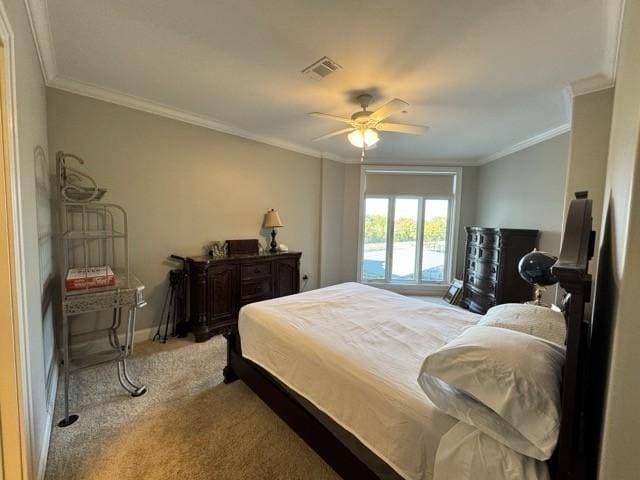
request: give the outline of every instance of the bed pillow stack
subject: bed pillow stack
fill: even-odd
[[[483,316],[478,325],[492,326],[517,331],[539,337],[560,345],[564,345],[566,333],[566,323],[563,314],[560,312],[546,307],[529,304],[520,304],[510,303],[496,306],[492,308]]]
[[[541,461],[550,458],[557,442],[560,424],[560,384],[565,355],[565,349],[556,342],[511,329],[479,324],[468,329],[458,337],[427,357],[424,362],[418,378],[419,384],[433,403],[449,415],[476,428],[488,436],[517,452]],[[555,332],[552,337],[558,341],[561,337]]]

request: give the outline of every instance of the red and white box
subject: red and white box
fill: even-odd
[[[65,282],[65,289],[68,291],[115,286],[116,280],[112,270],[109,266],[104,266],[100,267],[76,268],[68,270]]]

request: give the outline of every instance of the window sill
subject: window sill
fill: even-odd
[[[391,291],[400,294],[423,295],[431,295],[435,296],[440,295],[444,295],[447,291],[450,285],[446,284],[420,284],[398,283],[376,282],[370,281],[372,282],[361,282],[363,284]]]

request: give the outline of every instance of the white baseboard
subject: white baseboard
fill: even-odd
[[[50,387],[46,390],[50,393],[47,399],[46,412],[46,423],[39,451],[38,464],[36,474],[36,479],[41,480],[45,477],[50,440],[53,423],[55,420],[53,416],[55,409],[55,403],[57,392],[59,370],[58,366],[57,359],[54,359],[50,374],[48,380]]]

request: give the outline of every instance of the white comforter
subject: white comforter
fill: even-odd
[[[347,283],[300,294],[248,305],[240,311],[239,326],[243,356],[258,364],[325,413],[359,440],[405,478],[413,480],[432,479],[436,468],[436,480],[468,478],[457,476],[462,470],[453,466],[478,464],[478,457],[489,451],[493,455],[480,460],[489,464],[518,463],[519,455],[489,439],[489,448],[478,448],[479,441],[473,451],[460,448],[479,437],[468,430],[452,429],[458,422],[435,407],[420,388],[416,380],[422,363],[426,356],[457,336],[466,328],[477,323],[481,316],[453,307],[436,305],[355,283]],[[474,472],[473,479],[518,478],[507,475],[501,477],[485,476],[480,472]],[[439,445],[442,461],[440,466],[435,463]]]

